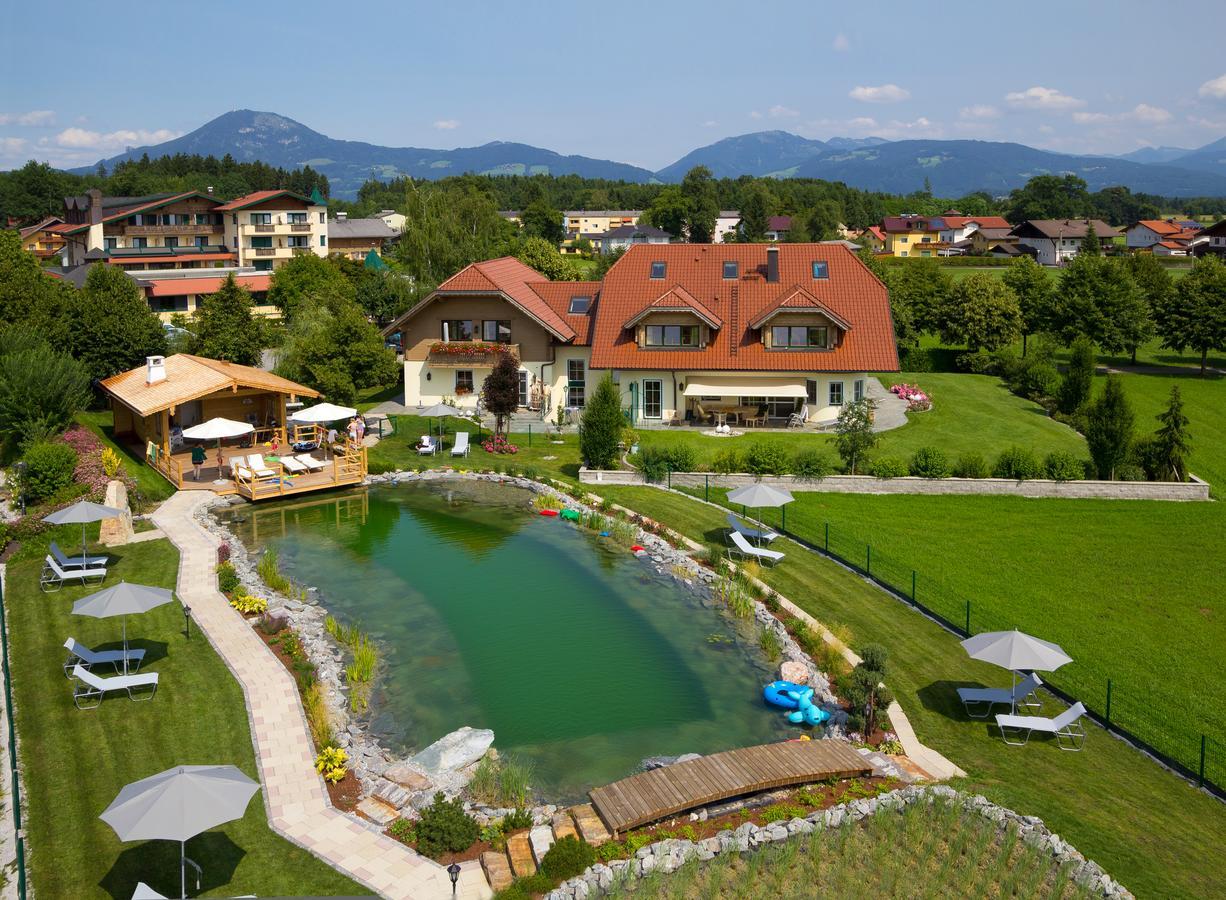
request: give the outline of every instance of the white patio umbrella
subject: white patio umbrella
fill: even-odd
[[[295,411],[290,417],[291,421],[307,424],[325,424],[347,418],[351,418],[357,413],[356,409],[340,406],[325,402]]]
[[[100,816],[115,832],[122,841],[149,840],[178,840],[181,845],[181,897],[186,898],[186,840],[212,828],[243,816],[252,795],[259,791],[259,785],[232,765],[188,765],[173,768],[125,786]]]
[[[221,439],[249,434],[255,429],[251,424],[227,419],[222,417],[218,417],[183,430],[183,437],[194,440],[217,440],[217,447],[220,451]],[[218,476],[214,483],[224,483],[223,474],[219,465]]]
[[[429,418],[436,418],[441,419],[445,417],[464,416],[464,411],[448,404],[438,403],[417,411],[418,415]]]
[[[750,507],[757,509],[766,507],[777,508],[793,501],[793,495],[785,489],[773,487],[757,482],[729,491],[727,497],[729,502],[740,504],[743,508]]]
[[[82,557],[87,556],[86,546],[85,524],[119,516],[123,514],[123,510],[88,501],[82,500],[70,506],[54,512],[45,517],[43,521],[52,524],[67,524],[80,523],[82,527]]]
[[[101,618],[123,615],[124,674],[127,674],[126,615],[143,613],[173,600],[173,593],[167,589],[122,582],[77,600],[73,606],[72,613],[80,615]]]
[[[961,643],[971,658],[991,663],[1011,670],[1014,684],[1016,686],[1016,671],[1021,670],[1053,671],[1073,660],[1058,644],[1025,634],[1015,629],[1011,631],[985,632],[965,639]]]

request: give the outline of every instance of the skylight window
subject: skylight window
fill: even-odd
[[[739,266],[737,261],[723,261],[723,278],[729,280],[736,280],[739,276]]]
[[[666,263],[663,261],[654,261],[651,265],[651,272],[650,277],[653,279],[661,279],[665,278],[666,270]]]
[[[812,277],[815,279],[825,279],[829,278],[828,265],[827,261],[814,261],[812,264]]]
[[[588,296],[572,296],[570,300],[568,311],[571,314],[585,314],[588,310],[592,299]]]

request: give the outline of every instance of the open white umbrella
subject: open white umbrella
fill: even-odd
[[[259,791],[259,785],[232,765],[188,765],[173,768],[125,786],[99,818],[110,825],[122,841],[147,840],[178,840],[181,845],[181,896],[186,899],[186,870],[185,841],[200,833],[243,816],[252,795]]]
[[[183,437],[194,440],[217,440],[217,447],[220,452],[221,439],[241,436],[252,433],[254,428],[251,424],[228,419],[221,417],[217,417],[183,430]],[[214,483],[224,483],[223,474],[219,465],[218,476]]]
[[[351,418],[358,412],[353,408],[340,406],[325,402],[295,411],[290,417],[291,421],[307,424],[325,424],[347,418]]]
[[[80,615],[101,618],[123,615],[124,674],[127,673],[126,615],[143,613],[173,600],[173,594],[169,589],[122,582],[77,600],[73,606],[72,613]]]
[[[87,556],[86,545],[85,524],[119,516],[123,514],[122,510],[83,500],[70,506],[54,512],[45,517],[43,521],[52,524],[69,524],[80,523],[82,527],[82,557]]]
[[[1025,634],[1015,629],[1011,631],[985,632],[965,639],[961,643],[971,658],[991,663],[1010,670],[1014,673],[1020,670],[1052,671],[1072,661],[1065,651],[1057,644]],[[1016,673],[1012,677],[1016,685]]]
[[[793,501],[793,495],[785,489],[773,487],[757,482],[729,491],[727,497],[729,502],[742,505],[744,511],[744,507],[762,508],[766,507],[777,508]]]
[[[443,403],[438,403],[423,409],[417,410],[417,415],[429,418],[436,418],[441,419],[445,417],[464,416],[464,411],[456,407]]]

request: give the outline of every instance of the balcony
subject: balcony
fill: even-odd
[[[519,344],[492,343],[481,341],[438,341],[429,345],[427,359],[428,364],[435,367],[468,368],[492,368],[503,353],[509,353],[519,359]]]
[[[292,252],[292,254],[296,256],[309,254],[313,252],[311,246],[293,246],[289,248]]]
[[[257,224],[252,227],[256,233],[274,233],[276,226],[273,224]]]
[[[159,235],[182,235],[219,234],[224,230],[221,224],[204,224],[154,225],[122,225],[122,234],[130,236]]]
[[[311,229],[311,224],[308,222],[304,222],[300,223],[290,223],[290,228],[292,232],[309,232]]]
[[[258,247],[256,248],[250,248],[254,253],[254,255],[262,257],[272,257],[277,253],[276,248],[270,248]]]

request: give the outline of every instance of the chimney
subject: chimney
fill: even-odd
[[[347,213],[343,211],[338,211],[336,214],[336,221],[347,221]]]
[[[767,246],[767,270],[766,281],[772,283],[777,283],[779,280],[779,250],[777,246]]]
[[[97,225],[102,223],[103,216],[102,201],[102,194],[100,190],[96,188],[92,188],[87,192],[89,221],[90,225]]]
[[[212,185],[208,185],[206,189],[207,194],[211,196],[212,195],[214,191],[214,187]]]
[[[165,356],[147,356],[147,362],[146,385],[152,385],[166,380]]]

